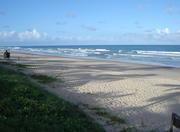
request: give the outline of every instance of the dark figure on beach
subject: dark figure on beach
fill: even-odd
[[[177,127],[175,128],[180,128],[180,116],[174,113],[172,113],[171,127],[169,132],[173,132],[173,126]]]
[[[5,59],[9,59],[10,57],[10,52],[7,51],[7,49],[4,53],[4,57]]]

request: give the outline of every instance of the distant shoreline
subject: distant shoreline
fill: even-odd
[[[36,54],[41,55],[55,56],[66,57],[91,59],[100,60],[107,60],[119,62],[125,62],[141,64],[146,64],[150,65],[159,66],[171,67],[180,68],[180,45],[173,46],[167,45],[161,46],[163,45],[157,45],[153,46],[151,45],[147,46],[143,45],[84,45],[80,46],[76,45],[74,46],[22,46],[16,47],[18,46],[12,47],[0,47],[0,49],[4,49],[8,48],[9,50],[13,50],[19,52]]]
[[[177,66],[178,67],[172,66],[164,65],[153,63],[155,64],[151,63],[147,63],[143,62],[145,63],[142,62],[128,61],[119,60],[119,61],[111,59],[94,58],[86,57],[79,57],[65,56],[57,55],[53,54],[55,55],[44,53],[40,53],[30,52],[26,52],[22,51],[12,50],[14,52],[27,54],[38,55],[46,56],[57,57],[67,58],[82,59],[94,60],[101,61],[109,61],[113,62],[126,63],[136,64],[143,65],[156,66],[163,67],[167,68],[165,67],[169,68],[167,67],[172,68],[178,68],[179,70],[180,66],[179,67]]]

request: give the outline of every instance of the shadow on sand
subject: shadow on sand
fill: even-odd
[[[21,58],[20,63],[35,65],[39,65],[40,67],[36,69],[29,69],[33,72],[38,69],[39,71],[43,70],[43,74],[51,75],[56,76],[60,74],[66,78],[67,86],[61,87],[62,84],[56,85],[61,88],[56,89],[50,89],[50,91],[74,103],[78,103],[72,101],[75,99],[84,103],[89,101],[98,106],[103,105],[97,101],[102,98],[118,98],[132,96],[135,94],[133,93],[126,94],[116,93],[116,96],[112,93],[103,93],[103,92],[92,94],[84,93],[80,93],[77,89],[73,89],[73,87],[82,86],[92,81],[101,81],[108,82],[128,79],[131,78],[145,78],[155,76],[157,75],[153,73],[151,74],[123,74],[119,72],[132,71],[138,71],[136,70],[144,71],[164,69],[174,69],[169,67],[148,66],[136,67],[132,66],[128,66],[112,63],[113,64],[108,64],[105,62],[98,63],[93,60],[85,60],[79,59],[78,62],[72,59],[62,60],[56,59],[47,61],[47,58],[44,56],[38,57],[40,56],[26,56],[26,58]],[[168,84],[159,84],[158,86],[168,87],[167,88],[162,96],[150,98],[147,102],[150,102],[146,105],[141,107],[123,107],[107,108],[109,112],[111,112],[118,116],[124,117],[129,119],[131,123],[139,124],[135,127],[145,130],[150,128],[160,130],[158,131],[163,131],[168,129],[170,125],[170,117],[172,112],[180,112],[180,85]],[[165,114],[161,113],[158,110],[156,113],[151,111],[152,107],[160,103],[164,103],[163,107],[166,107],[166,111]],[[110,73],[112,72],[118,72],[120,73],[115,75]],[[104,71],[108,71],[108,74],[103,74]],[[123,113],[128,113],[128,115],[123,115]],[[166,93],[166,91],[171,91],[170,93]],[[83,62],[83,65],[77,63],[80,63]],[[68,76],[68,80],[66,77]],[[147,119],[151,118],[151,120]]]

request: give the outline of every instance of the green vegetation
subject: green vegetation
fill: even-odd
[[[40,75],[34,74],[30,76],[32,78],[36,80],[38,80],[38,82],[43,83],[50,83],[55,81],[58,79],[48,76],[44,75]],[[31,65],[23,64],[19,64],[14,62],[10,60],[0,60],[0,64],[2,64],[14,66],[20,68],[28,68],[33,66]],[[62,81],[61,79],[60,81]]]
[[[31,66],[33,65],[20,64],[12,62],[14,61],[8,60],[0,60],[1,65],[2,64],[14,66],[21,68],[27,68]]]
[[[128,127],[123,129],[119,132],[160,132],[156,130],[149,130],[151,131],[146,130],[148,131],[138,130],[134,127]]]
[[[0,60],[1,65],[2,64],[11,65],[14,63],[10,60]]]
[[[127,127],[129,128],[125,128],[119,132],[139,132],[136,128],[132,127]]]
[[[40,75],[34,74],[35,75],[31,75],[31,79],[32,78],[36,80],[38,80],[38,82],[43,83],[50,83],[55,81],[58,79],[48,76],[44,75]]]
[[[126,121],[123,119],[113,115],[108,115],[108,119],[109,117],[111,121],[119,124],[126,124]]]
[[[104,131],[100,126],[95,123],[93,123],[91,119],[78,109],[78,107],[69,103],[64,100],[57,97],[49,93],[41,88],[36,84],[28,80],[28,76],[22,73],[11,70],[0,66],[0,90],[1,88],[0,97],[0,132],[31,132],[35,131],[42,132],[50,131],[55,132],[100,132]]]
[[[84,104],[80,103],[79,105],[81,105],[89,109],[90,109],[90,108],[89,104]]]
[[[32,65],[19,64],[12,64],[15,66],[21,68],[27,68]]]
[[[97,115],[105,117],[110,119],[111,121],[111,122],[120,124],[124,124],[127,122],[125,120],[113,115],[112,115],[109,113],[105,111],[100,111],[102,110],[96,112]]]
[[[122,124],[126,124],[126,121],[125,120],[118,117],[110,114],[111,113],[106,112],[104,108],[92,107],[91,107],[87,104],[83,104],[81,105],[89,109],[96,111],[95,113],[99,116],[100,116],[110,119],[111,122],[114,123]]]
[[[91,110],[100,111],[106,110],[104,108],[92,107]]]
[[[157,130],[151,130],[148,132],[160,132]]]

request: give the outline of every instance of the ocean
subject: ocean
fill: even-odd
[[[143,64],[147,64],[159,66],[178,67],[180,67],[180,45],[75,45],[71,46],[17,46],[8,46],[10,47],[4,46],[5,47],[1,46],[0,50],[4,50],[6,49],[13,50],[21,52],[37,54],[53,56],[71,57],[80,58],[85,58],[103,60],[110,60],[114,61],[127,62]]]

